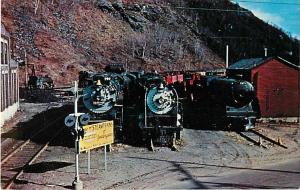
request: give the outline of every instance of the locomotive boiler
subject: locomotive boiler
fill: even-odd
[[[134,87],[131,89],[135,93],[131,97],[134,101],[132,105],[126,111],[128,115],[128,129],[131,134],[131,138],[144,142],[153,142],[162,145],[175,145],[174,143],[175,139],[179,139],[182,128],[182,108],[176,91],[173,87],[166,84],[160,75],[153,73],[148,73],[137,77]]]
[[[204,124],[206,126],[210,126],[219,127],[223,128],[224,127],[230,126],[238,130],[246,130],[255,127],[255,123],[256,119],[260,117],[260,112],[258,102],[256,97],[254,88],[252,84],[246,81],[233,79],[225,77],[215,76],[205,76],[200,80],[195,82],[193,92],[193,107],[195,111],[199,117],[199,121],[202,121],[198,125]]]

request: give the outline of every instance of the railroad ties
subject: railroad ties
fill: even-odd
[[[58,123],[62,123],[64,116],[62,116],[54,119],[48,118],[49,120],[46,125],[38,130],[32,134],[26,139],[20,140],[5,140],[2,145],[1,149],[5,147],[2,146],[9,146],[12,150],[2,153],[1,166],[1,189],[10,189],[11,187],[18,179],[23,173],[26,168],[31,165],[48,146],[62,131],[65,127],[55,127],[58,126],[62,126]],[[42,139],[42,144],[37,142]],[[43,135],[45,134],[52,134],[50,135]]]
[[[73,90],[71,86],[66,86],[62,87],[55,87],[54,89],[53,96],[57,98],[60,102],[71,102],[73,97],[73,93],[72,90]]]
[[[272,138],[267,136],[267,135],[260,132],[258,128],[255,129],[249,129],[248,131],[240,132],[235,132],[245,139],[250,142],[257,146],[259,146],[267,149],[268,148],[267,146],[263,144],[263,140],[267,141],[274,145],[278,145],[280,147],[287,149],[288,147],[282,144],[281,140],[279,137],[277,141]]]

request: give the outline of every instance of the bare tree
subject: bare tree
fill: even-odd
[[[203,50],[201,46],[201,44],[199,40],[196,40],[194,44],[194,53],[198,59],[202,59],[203,55]]]
[[[36,15],[40,2],[40,0],[35,0],[33,1],[34,11]]]

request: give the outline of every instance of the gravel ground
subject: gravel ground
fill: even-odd
[[[253,145],[236,133],[234,132],[184,129],[183,135],[184,143],[179,148],[178,152],[171,151],[169,148],[157,147],[155,151],[151,152],[144,148],[118,144],[113,146],[112,152],[108,153],[108,164],[107,171],[104,170],[104,156],[102,148],[91,151],[91,174],[87,175],[87,154],[80,154],[80,177],[84,184],[84,189],[141,189],[146,188],[157,189],[167,187],[179,181],[189,181],[189,183],[193,183],[195,188],[206,188],[197,179],[205,177],[208,178],[222,176],[237,173],[243,170],[251,168],[260,168],[267,165],[280,163],[287,160],[299,158],[300,154],[299,131],[299,126],[295,125],[259,124],[262,132],[276,139],[280,136],[282,141],[289,149],[285,149],[275,145],[262,141],[268,147],[267,149]],[[27,168],[16,185],[12,188],[21,189],[62,189],[71,188],[75,173],[74,156],[74,149],[61,146],[50,146],[31,166]],[[33,107],[27,104],[25,110],[29,109],[27,114],[22,113],[22,117],[32,117],[29,115],[36,113],[36,103]],[[45,109],[45,104],[39,104],[40,110]]]

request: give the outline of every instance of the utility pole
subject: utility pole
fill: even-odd
[[[226,70],[228,68],[229,64],[229,47],[230,46],[226,45]]]
[[[76,151],[75,160],[75,178],[72,185],[75,190],[82,190],[83,188],[83,184],[81,180],[80,182],[79,171],[79,138],[80,138],[78,133],[79,131],[79,124],[78,122],[79,116],[77,104],[78,104],[78,100],[80,97],[78,93],[78,84],[76,80],[74,83],[74,114],[76,119],[75,122],[75,129],[76,133],[75,146],[75,153]]]
[[[264,56],[267,57],[268,55],[268,48],[264,48]]]
[[[24,50],[25,56],[24,60],[25,59],[24,61],[25,65],[25,87],[27,87],[28,83],[28,70],[27,55],[26,50]]]

